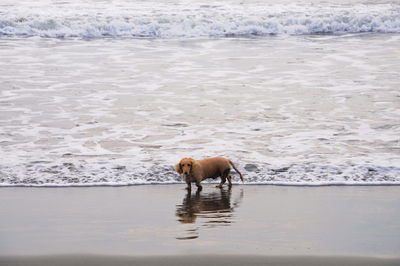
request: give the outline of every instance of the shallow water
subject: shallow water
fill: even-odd
[[[174,170],[174,165],[183,157],[202,158],[223,155],[234,161],[245,176],[245,183],[318,185],[325,184],[400,184],[400,94],[399,89],[400,55],[399,51],[400,35],[396,33],[363,32],[351,33],[340,31],[333,34],[289,35],[283,33],[272,36],[222,37],[218,34],[212,37],[192,36],[161,38],[121,38],[117,35],[98,38],[43,38],[42,34],[32,33],[32,37],[4,36],[0,38],[0,185],[115,185],[182,182]],[[360,2],[371,16],[382,6]],[[394,17],[393,24],[399,16],[396,4],[385,3]],[[338,5],[340,9],[351,8],[345,1]],[[67,1],[67,11],[78,7]],[[305,4],[303,13],[307,15],[311,7]],[[7,18],[11,14],[3,10],[0,16]],[[326,9],[334,4],[318,3]],[[26,9],[30,1],[20,4]],[[239,182],[238,175],[234,175],[235,182]],[[9,11],[18,6],[9,5]],[[52,31],[42,27],[47,34]]]

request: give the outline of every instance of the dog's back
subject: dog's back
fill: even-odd
[[[210,178],[216,178],[222,176],[223,173],[228,169],[230,169],[229,160],[223,157],[212,157],[214,158],[209,158],[197,161],[201,166],[203,171],[203,179]]]

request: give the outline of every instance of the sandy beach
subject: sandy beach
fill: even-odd
[[[183,184],[172,185],[151,185],[119,187],[41,188],[2,188],[0,195],[0,265],[111,265],[168,265],[199,264],[230,265],[311,265],[355,265],[397,265],[400,261],[400,186],[340,186],[308,187],[236,185],[231,190],[214,188],[214,184],[205,185],[203,191],[187,193]]]

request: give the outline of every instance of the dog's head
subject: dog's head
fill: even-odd
[[[175,167],[176,171],[180,174],[183,174],[184,177],[186,177],[190,175],[193,169],[195,164],[195,160],[191,158],[183,158],[178,164],[177,163]]]

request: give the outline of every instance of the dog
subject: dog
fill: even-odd
[[[175,170],[182,175],[187,185],[186,189],[191,190],[191,183],[194,182],[200,191],[202,188],[200,182],[208,178],[214,178],[221,177],[221,182],[217,187],[221,188],[228,178],[229,188],[232,184],[230,173],[231,165],[239,175],[243,183],[243,176],[240,172],[236,167],[232,161],[223,157],[216,157],[212,158],[209,158],[197,161],[191,158],[185,158],[181,159],[179,163],[175,165]]]

